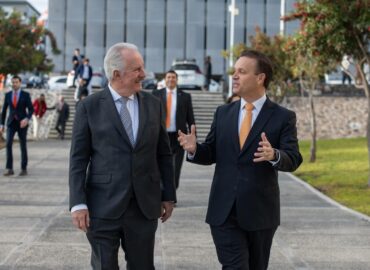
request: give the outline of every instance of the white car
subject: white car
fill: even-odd
[[[61,91],[68,88],[67,83],[67,77],[66,75],[62,75],[60,76],[56,76],[50,77],[50,78],[47,83],[47,87],[49,90],[56,91]]]
[[[199,66],[196,63],[195,59],[186,59],[184,60],[175,60],[172,65],[171,70],[174,70],[178,75],[178,87],[182,89],[188,89],[201,90],[203,87],[205,83],[205,77],[200,70]]]

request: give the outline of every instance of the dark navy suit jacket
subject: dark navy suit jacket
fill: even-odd
[[[11,125],[13,121],[20,121],[26,118],[31,119],[34,110],[32,104],[31,97],[30,99],[30,94],[21,90],[17,90],[20,91],[19,96],[16,107],[14,108],[12,100],[13,95],[13,91],[6,93],[1,117],[1,124],[4,125],[5,123],[6,116],[8,107],[9,107],[9,115],[7,120],[6,125],[9,126]]]
[[[240,151],[238,125],[240,101],[221,106],[217,110],[209,133],[204,143],[198,144],[194,159],[189,161],[205,165],[216,163],[214,176],[210,194],[208,211],[206,220],[210,225],[219,226],[223,224],[229,215],[234,204],[239,225],[244,229],[250,231],[269,229],[277,227],[280,223],[280,206],[278,176],[278,171],[293,171],[302,163],[302,158],[299,152],[296,125],[296,117],[295,113],[274,103],[267,98],[241,150]],[[273,148],[280,150],[280,161],[274,165],[267,161],[255,163],[253,159],[261,140],[261,132],[265,132],[267,137]]]

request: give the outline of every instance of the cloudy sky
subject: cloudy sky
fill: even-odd
[[[48,0],[28,0],[29,4],[30,3],[41,13],[47,9],[48,7]]]

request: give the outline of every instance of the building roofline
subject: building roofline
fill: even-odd
[[[41,14],[32,4],[27,1],[19,0],[11,0],[13,1],[5,0],[0,0],[0,6],[5,5],[10,5],[14,6],[23,5],[27,5],[38,15],[35,17],[39,17]]]

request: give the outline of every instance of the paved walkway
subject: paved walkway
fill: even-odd
[[[89,269],[89,256],[90,250],[84,234],[73,228],[68,211],[68,189],[67,185],[69,141],[52,141],[29,142],[29,177],[0,177],[0,269],[33,270],[76,269],[80,270]],[[370,222],[328,202],[288,175],[282,173],[280,179],[282,210],[282,223],[274,239],[269,270],[343,269],[370,270]],[[220,270],[208,226],[204,221],[210,185],[214,167],[192,165],[185,162],[178,197],[179,203],[172,218],[158,229],[155,256],[156,270]],[[19,145],[14,145],[15,161],[15,172],[19,173]],[[0,154],[0,173],[3,173],[5,154],[1,149]],[[120,262],[123,266],[122,252]]]

